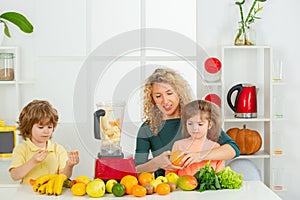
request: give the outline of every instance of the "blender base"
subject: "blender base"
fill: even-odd
[[[109,157],[103,158],[103,157],[95,160],[95,177],[93,178],[99,178],[103,180],[107,180],[114,179],[118,181],[122,179],[123,177],[127,175],[131,175],[137,177],[134,160],[133,157],[127,158],[123,158]]]

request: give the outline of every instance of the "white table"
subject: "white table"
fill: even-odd
[[[269,188],[259,181],[245,181],[241,189],[235,190],[223,190],[199,192],[193,191],[185,191],[177,190],[167,195],[163,196],[156,194],[148,195],[142,198],[137,199],[170,199],[174,200],[191,199],[211,200],[215,199],[226,200],[267,200],[280,200],[281,198],[277,195]],[[95,199],[90,197],[87,195],[78,197],[72,195],[70,189],[64,189],[62,195],[56,197],[54,196],[40,195],[32,190],[32,186],[28,185],[8,184],[0,184],[0,195],[1,199],[14,200],[14,199],[18,200],[20,199],[24,200],[57,199],[70,199],[74,200],[78,199]],[[121,199],[116,197],[111,194],[107,194],[101,199],[112,199],[116,200]],[[132,195],[127,195],[122,197],[122,199],[131,199],[135,197]]]

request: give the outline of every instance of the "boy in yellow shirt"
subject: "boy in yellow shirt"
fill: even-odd
[[[52,135],[58,122],[58,115],[57,111],[48,101],[34,100],[24,107],[19,116],[18,127],[20,134],[25,141],[16,146],[13,152],[12,161],[9,171],[13,180],[17,181],[21,179],[21,183],[29,184],[30,179],[35,179],[42,175],[49,174],[55,174],[64,173],[69,178],[71,177],[73,168],[79,161],[78,152],[67,152],[63,146],[51,141]]]

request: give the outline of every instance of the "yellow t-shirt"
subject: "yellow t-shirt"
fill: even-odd
[[[29,184],[29,180],[32,178],[36,179],[37,178],[42,175],[47,174],[54,174],[58,173],[58,171],[64,168],[68,159],[67,151],[64,148],[64,147],[56,143],[49,140],[47,146],[48,154],[45,160],[40,163],[33,168],[22,180],[21,183],[25,184]],[[32,156],[40,150],[44,150],[32,143],[30,139],[26,139],[26,141],[22,143],[15,147],[13,151],[12,160],[12,162],[9,168],[9,172],[12,168],[18,167],[22,165],[32,158]]]

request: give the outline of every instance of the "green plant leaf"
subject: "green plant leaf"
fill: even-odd
[[[6,36],[10,38],[11,36],[7,25],[4,21],[4,32]]]
[[[259,2],[266,2],[268,0],[256,0]]]
[[[0,18],[4,19],[14,24],[18,27],[20,28],[20,30],[26,33],[31,33],[33,32],[33,28],[32,24],[28,21],[26,17],[21,14],[14,12],[7,12],[0,15]],[[7,35],[6,32],[5,34]],[[6,27],[7,29],[7,26]]]

